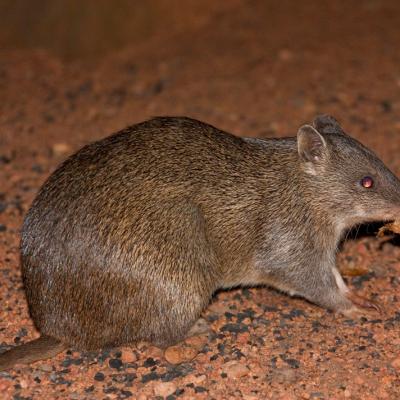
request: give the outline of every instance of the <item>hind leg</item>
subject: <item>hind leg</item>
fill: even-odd
[[[136,322],[140,325],[139,337],[162,347],[168,346],[185,338],[190,330],[199,318],[203,310],[208,304],[214,291],[218,288],[219,272],[218,262],[207,239],[205,225],[201,211],[195,206],[191,204],[178,204],[170,203],[164,206],[168,208],[163,215],[168,215],[168,224],[164,222],[146,243],[146,257],[145,264],[135,265],[133,270],[146,269],[145,281],[138,286],[144,289],[135,295],[135,304],[139,303],[141,310],[141,319],[136,318]],[[156,215],[151,217],[159,219]]]
[[[162,348],[170,346],[184,340],[185,338],[201,334],[205,331],[200,317],[203,310],[207,305],[211,298],[212,293],[196,293],[190,289],[190,293],[182,293],[169,299],[169,305],[165,309],[164,306],[153,309],[152,321],[146,325],[142,336],[144,340],[148,340],[155,345]]]

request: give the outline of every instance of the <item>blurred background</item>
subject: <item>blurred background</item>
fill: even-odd
[[[67,61],[83,58],[87,59],[100,57],[110,52],[147,40],[158,32],[172,29],[177,31],[195,27],[207,19],[208,15],[218,9],[223,9],[227,6],[217,6],[216,2],[188,0],[189,1],[169,0],[133,1],[129,0],[31,0],[0,0],[1,25],[0,30],[0,46],[7,49],[44,48]]]
[[[2,140],[20,149],[44,138],[49,142],[71,142],[72,148],[154,115],[186,115],[205,120],[240,135],[267,137],[295,134],[299,125],[310,121],[318,112],[332,113],[352,132],[380,153],[387,152],[387,160],[393,163],[398,150],[397,136],[400,130],[400,53],[398,49],[400,18],[400,7],[398,1],[380,0],[349,1],[233,0],[226,2],[186,0],[151,0],[143,2],[124,0],[0,0],[0,119]]]

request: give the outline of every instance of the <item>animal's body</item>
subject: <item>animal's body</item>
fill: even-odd
[[[343,232],[355,224],[373,220],[392,220],[400,214],[400,182],[372,152],[345,134],[333,117],[323,116],[314,120],[314,127],[307,125],[300,128],[297,137],[280,139],[261,139],[239,138],[201,122],[187,118],[157,118],[134,126],[83,148],[64,162],[43,185],[24,221],[21,244],[22,271],[29,309],[42,338],[0,355],[0,368],[8,368],[18,362],[30,362],[55,354],[68,346],[87,350],[130,344],[144,339],[162,347],[177,342],[185,336],[218,288],[265,284],[305,298],[321,306],[349,315],[372,304],[350,293],[335,266],[335,254]],[[369,177],[373,184],[364,184]]]

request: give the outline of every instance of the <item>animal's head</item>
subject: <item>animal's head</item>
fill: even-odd
[[[321,115],[314,120],[313,125],[303,125],[298,132],[297,139],[300,164],[304,175],[311,189],[322,203],[320,207],[329,207],[333,215],[337,216],[337,223],[345,227],[360,223],[371,221],[386,221],[400,218],[400,181],[373,152],[345,133],[339,124],[333,117],[326,115]]]

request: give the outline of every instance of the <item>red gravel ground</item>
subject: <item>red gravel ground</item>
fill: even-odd
[[[373,149],[395,173],[400,174],[400,54],[398,46],[400,35],[400,7],[396,1],[270,2],[235,0],[224,6],[214,6],[208,15],[193,23],[188,18],[185,29],[164,26],[146,41],[109,54],[101,59],[66,63],[43,51],[0,51],[0,310],[0,350],[38,336],[28,315],[19,269],[19,231],[23,217],[42,182],[66,156],[83,145],[123,127],[155,115],[185,115],[206,121],[235,134],[260,137],[294,135],[300,125],[322,112],[335,115],[348,132]],[[92,353],[65,352],[52,359],[0,374],[0,397],[4,399],[242,399],[398,399],[400,395],[400,317],[399,306],[400,240],[395,237],[375,238],[375,226],[363,229],[344,242],[338,261],[343,272],[350,287],[380,304],[384,312],[359,320],[350,320],[298,299],[294,299],[267,288],[240,289],[219,293],[204,315],[213,331],[170,350],[165,358],[162,350],[143,343],[137,347]]]

